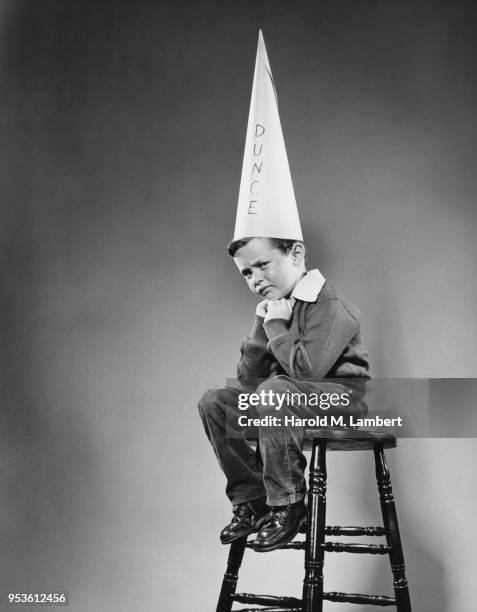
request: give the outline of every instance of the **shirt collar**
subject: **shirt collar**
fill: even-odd
[[[307,272],[298,282],[294,288],[291,295],[293,298],[308,302],[315,302],[323,286],[325,279],[317,268]]]

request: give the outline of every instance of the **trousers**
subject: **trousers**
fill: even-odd
[[[321,407],[306,402],[290,401],[283,404],[279,410],[267,400],[247,409],[247,417],[259,419],[261,423],[258,427],[258,445],[256,450],[244,436],[243,428],[239,423],[239,417],[245,415],[238,406],[240,394],[244,394],[244,388],[216,387],[206,391],[199,402],[199,412],[207,436],[226,479],[226,494],[233,505],[256,500],[266,496],[268,506],[283,506],[301,501],[306,496],[306,484],[305,477],[306,459],[302,449],[303,445],[305,426],[284,425],[287,417],[311,418],[325,414]],[[289,399],[294,394],[308,397],[336,393],[340,396],[348,390],[343,384],[328,381],[314,382],[295,380],[283,374],[266,379],[255,390],[256,395],[266,398],[286,394]],[[366,411],[364,402],[350,402],[348,409],[350,413],[363,415]],[[280,418],[281,426],[269,425],[273,417]]]

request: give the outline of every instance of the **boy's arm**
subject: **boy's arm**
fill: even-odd
[[[271,364],[273,360],[273,355],[267,350],[268,338],[263,327],[264,317],[266,313],[262,302],[257,307],[254,324],[251,334],[244,339],[241,346],[241,356],[237,368],[237,376],[239,381],[243,384],[247,384],[248,380],[252,385],[256,379],[263,379],[269,376]]]
[[[360,322],[337,300],[326,300],[326,301],[308,305],[305,329],[300,331],[297,324],[292,324],[288,329],[286,318],[266,318],[264,322],[264,329],[269,340],[268,347],[283,368],[291,377],[303,380],[321,380],[327,375],[358,330]]]

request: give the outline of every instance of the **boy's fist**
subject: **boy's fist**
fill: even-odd
[[[293,312],[293,308],[295,301],[293,298],[289,299],[283,298],[281,299],[268,301],[267,312],[266,311],[265,322],[274,319],[279,319],[290,320]]]
[[[256,307],[256,315],[265,318],[265,317],[267,313],[267,309],[269,301],[268,300],[264,300],[260,302],[259,302]]]

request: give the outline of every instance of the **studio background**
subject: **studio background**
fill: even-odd
[[[0,426],[0,578],[4,610],[7,591],[69,589],[72,612],[214,610],[227,553],[217,536],[231,515],[222,477],[203,431],[195,405],[204,390],[234,375],[241,339],[251,328],[255,303],[225,250],[233,230],[258,31],[262,27],[278,92],[279,109],[310,262],[361,309],[364,335],[376,377],[476,377],[476,130],[475,37],[477,13],[473,2],[248,2],[3,0],[0,4],[0,108],[2,195],[0,218],[2,269],[2,404]],[[408,439],[388,454],[397,502],[413,608],[420,612],[472,612],[475,605],[475,439]],[[329,514],[335,524],[378,524],[380,511],[369,457],[329,457]],[[303,563],[300,552],[247,555],[238,590],[300,595]],[[326,556],[325,590],[392,594],[392,582],[386,560]],[[327,604],[325,610],[360,611],[365,607]]]

